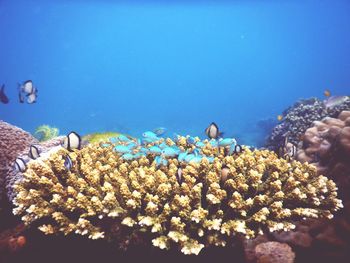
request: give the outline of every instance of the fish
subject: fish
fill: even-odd
[[[218,143],[218,146],[222,146],[220,147],[225,146],[223,147],[229,146],[233,144],[236,144],[236,140],[233,138],[226,138],[224,139],[220,139]]]
[[[188,154],[187,152],[183,152],[179,154],[178,157],[178,161],[180,162],[184,161],[186,157]]]
[[[126,153],[122,155],[121,158],[123,158],[125,160],[133,160],[135,156],[132,154],[130,153]]]
[[[126,136],[121,134],[122,135],[117,136],[116,139],[122,142],[129,142],[130,140],[131,139]]]
[[[186,141],[188,144],[195,144],[196,143],[196,139],[195,138],[190,136],[190,137],[187,138]]]
[[[324,92],[324,96],[329,97],[331,96],[331,93],[327,88]]]
[[[24,173],[25,172],[27,167],[26,164],[25,160],[22,158],[18,157],[17,159],[16,157],[15,164],[15,170],[18,172]]]
[[[223,133],[219,131],[219,129],[217,125],[215,124],[217,123],[212,122],[205,130],[206,135],[211,139],[216,139],[223,136]]]
[[[216,140],[212,139],[213,140],[209,140],[211,141],[209,142],[212,147],[217,147],[218,146],[218,142]]]
[[[197,163],[201,162],[201,161],[203,157],[200,155],[196,156],[193,157],[195,158],[193,158],[188,162],[192,162]]]
[[[284,158],[288,160],[292,159],[296,156],[297,152],[297,147],[293,144],[289,142],[289,134],[288,132],[285,138],[284,143],[284,144],[278,148],[278,152],[277,153],[280,158]]]
[[[242,152],[243,150],[242,146],[238,144],[234,145],[231,145],[229,152],[229,155],[236,154]]]
[[[161,136],[165,134],[166,132],[166,128],[162,127],[159,127],[155,129],[154,130],[153,132],[158,136]]]
[[[188,154],[184,159],[185,162],[189,163],[192,159],[196,157],[194,154]]]
[[[202,148],[206,145],[201,141],[199,141],[195,143],[195,146],[201,148]]]
[[[24,97],[21,92],[18,92],[19,100],[20,103],[24,103]]]
[[[69,155],[66,155],[64,159],[64,165],[67,171],[71,171],[71,170],[73,166],[72,160],[71,159]]]
[[[180,168],[182,167],[178,168],[176,175],[176,178],[179,185],[183,184],[182,183],[182,168]]]
[[[156,155],[160,155],[162,153],[162,149],[157,146],[153,146],[149,148],[149,153],[156,154]]]
[[[166,166],[168,163],[168,161],[160,156],[158,156],[155,158],[156,164],[157,166],[161,165]]]
[[[156,133],[155,133],[151,131],[147,131],[145,132],[141,135],[145,138],[155,138],[159,139]]]
[[[1,86],[0,93],[0,100],[3,104],[7,104],[9,103],[9,99],[6,95],[4,89],[5,89],[5,85],[4,84]]]
[[[27,96],[27,103],[30,104],[36,103],[37,99],[37,95],[36,93],[32,93],[28,95]]]
[[[69,133],[64,139],[62,146],[68,150],[71,151],[74,149],[80,149],[81,147],[81,137],[75,132],[73,131]]]
[[[118,145],[114,147],[114,151],[120,153],[124,153],[122,154],[127,153],[131,153],[131,152],[130,148],[124,145]]]
[[[162,155],[168,157],[174,157],[178,155],[180,151],[179,150],[172,147],[166,147],[168,148],[164,148],[162,151]]]
[[[282,121],[283,119],[283,115],[278,115],[277,118],[278,121]]]
[[[330,108],[330,109],[335,107],[344,103],[345,101],[350,100],[350,97],[346,96],[332,96],[323,101],[323,105],[324,104],[326,108]]]
[[[20,88],[20,91],[25,93],[28,94],[34,93],[36,90],[36,89],[33,84],[32,80],[26,80],[28,81],[24,81],[22,84],[18,84]]]
[[[30,147],[28,156],[32,159],[36,159],[40,157],[40,152],[38,148],[36,146],[32,145]]]

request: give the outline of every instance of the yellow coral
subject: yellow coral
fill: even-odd
[[[28,169],[23,175],[23,180],[18,181],[15,186],[16,196],[14,213],[22,216],[22,220],[27,224],[38,221],[40,230],[47,234],[62,232],[66,235],[72,233],[85,235],[93,239],[105,238],[119,242],[122,247],[134,241],[151,241],[153,245],[163,249],[168,249],[172,246],[178,246],[184,254],[198,254],[205,245],[224,246],[234,241],[234,236],[239,234],[251,239],[264,231],[290,230],[294,228],[293,221],[304,218],[333,217],[332,213],[342,207],[341,201],[337,199],[336,186],[334,182],[322,176],[317,176],[314,166],[295,161],[289,162],[279,158],[272,152],[265,150],[245,151],[234,156],[225,156],[219,151],[208,146],[205,150],[212,156],[216,157],[212,164],[205,158],[199,163],[180,163],[175,159],[168,158],[168,166],[157,167],[152,157],[142,157],[138,160],[125,161],[109,147],[103,147],[98,144],[91,144],[79,151],[69,152],[62,148],[53,153],[48,157],[42,157],[28,163]],[[67,154],[71,158],[73,165],[70,171],[65,168],[64,159]],[[176,179],[178,168],[182,168],[182,181]],[[185,147],[184,141],[180,139],[178,145]],[[171,140],[165,140],[168,145],[174,144]],[[224,180],[222,170],[226,168]]]

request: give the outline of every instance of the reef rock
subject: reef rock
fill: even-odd
[[[13,168],[14,162],[18,155],[23,152],[28,151],[31,144],[35,144],[39,142],[29,133],[17,127],[0,120],[0,205],[2,200],[5,196],[5,184],[6,178],[10,172]]]
[[[275,242],[271,241],[273,242],[268,242],[262,243],[256,246],[255,249],[256,262],[259,263],[293,263],[295,258],[295,253],[294,253],[289,245],[284,243]]]
[[[267,141],[266,146],[270,149],[275,150],[283,144],[287,135],[288,137],[288,141],[296,145],[301,141],[303,137],[306,130],[311,127],[314,121],[319,121],[326,117],[338,117],[340,112],[346,110],[350,110],[350,97],[344,96],[342,100],[337,104],[330,107],[327,103],[327,99],[326,101],[322,101],[316,98],[313,98],[299,101],[292,106],[287,109],[283,112],[283,119],[273,130],[270,136]]]

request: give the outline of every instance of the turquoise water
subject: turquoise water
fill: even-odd
[[[33,132],[38,125],[47,124],[58,127],[63,135],[72,130],[82,134],[99,131],[117,131],[136,135],[159,126],[167,127],[170,136],[173,132],[204,136],[204,129],[214,120],[228,136],[238,137],[245,144],[256,144],[266,134],[256,125],[259,120],[267,118],[275,119],[283,110],[300,98],[316,97],[323,98],[323,91],[328,88],[333,95],[350,95],[350,1],[170,1],[76,1],[0,0],[0,84],[5,83],[10,104],[0,104],[0,118],[24,129]],[[17,83],[32,79],[39,91],[38,101],[33,105],[18,103]]]

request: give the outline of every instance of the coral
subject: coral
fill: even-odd
[[[255,252],[257,260],[256,262],[259,263],[293,263],[295,258],[295,254],[294,253],[289,245],[277,242],[267,242],[259,244],[255,248]]]
[[[35,137],[41,142],[47,141],[56,137],[59,135],[59,129],[55,127],[52,127],[48,125],[42,125],[37,127],[34,133],[34,137]]]
[[[108,140],[108,139],[113,137],[117,137],[122,134],[115,132],[103,132],[99,133],[94,133],[86,135],[83,137],[83,141],[88,141],[90,143],[95,143]]]
[[[90,144],[80,150],[68,151],[62,148],[54,149],[37,159],[29,162],[27,170],[13,186],[16,195],[13,202],[15,206],[13,212],[21,217],[26,225],[36,224],[46,234],[60,233],[85,235],[92,239],[99,239],[103,238],[116,241],[122,248],[134,243],[149,242],[163,250],[178,246],[184,254],[198,254],[204,246],[224,246],[232,244],[237,237],[251,238],[266,231],[290,230],[294,228],[294,220],[309,218],[333,218],[332,213],[343,206],[337,196],[335,183],[323,176],[317,175],[313,166],[295,161],[291,162],[278,158],[275,153],[265,150],[250,151],[247,147],[243,152],[228,156],[224,155],[224,149],[213,148],[207,140],[201,152],[207,156],[215,157],[211,164],[206,156],[199,162],[180,162],[177,158],[167,157],[167,165],[157,166],[154,155],[150,154],[135,160],[125,160],[117,153],[113,151],[114,146],[109,143]],[[179,137],[176,143],[169,138],[165,139],[166,145],[173,145],[177,143],[180,148],[188,147],[185,137]],[[68,155],[74,165],[69,171],[64,164]]]
[[[9,124],[3,121],[0,121],[0,204],[5,193],[4,188],[5,190],[5,180],[9,172],[12,168],[13,164],[19,153],[24,151],[28,151],[30,145],[38,142],[37,140],[28,133],[23,130],[19,128]]]
[[[286,136],[288,136],[289,141],[295,145],[296,145],[301,141],[304,134],[307,129],[312,126],[314,121],[319,121],[326,117],[337,117],[341,111],[346,110],[350,110],[350,97],[344,96],[340,103],[338,105],[331,107],[327,107],[326,101],[322,101],[316,98],[307,99],[298,101],[292,106],[287,109],[283,112],[283,120],[273,130],[270,136],[267,141],[266,145],[269,149],[276,150],[279,146],[283,145]]]
[[[14,199],[15,194],[13,191],[13,185],[17,180],[21,178],[21,173],[19,173],[12,164],[8,169],[8,171],[5,182],[6,186],[8,200],[12,203],[13,197]],[[61,145],[62,144],[65,137],[63,136],[59,136],[44,142],[37,143],[34,145],[38,148],[41,155],[56,147]],[[20,157],[27,162],[31,160],[30,159],[28,155],[28,149],[23,150],[25,151],[20,151],[17,153],[17,157]]]
[[[25,246],[26,241],[26,237],[22,235],[25,228],[23,222],[12,229],[7,230],[0,233],[0,261],[1,263],[3,259],[2,256],[7,253],[11,252],[15,252],[19,250],[24,246]]]

